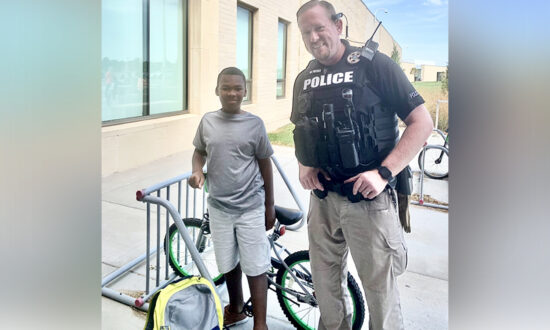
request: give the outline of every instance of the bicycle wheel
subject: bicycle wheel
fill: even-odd
[[[284,267],[279,269],[276,279],[276,283],[288,290],[292,290],[290,292],[277,288],[277,298],[282,309],[288,320],[298,329],[316,329],[319,321],[320,313],[316,300],[308,302],[303,290]],[[311,295],[315,296],[311,274],[309,251],[305,250],[293,253],[284,260],[290,270]],[[352,275],[348,272],[348,289],[352,299],[353,313],[352,323],[354,329],[361,329],[365,315],[365,305],[362,294],[357,283],[354,279]],[[302,296],[299,299],[298,295]]]
[[[165,253],[168,251],[169,259],[169,263],[174,272],[181,276],[196,275],[200,275],[198,268],[191,256],[190,252],[186,246],[185,242],[181,236],[175,223],[170,226],[168,236],[169,234],[168,247],[165,239],[164,247]],[[216,285],[222,284],[225,280],[223,274],[220,274],[217,267],[213,245],[211,241],[210,233],[203,236],[202,243],[198,250],[202,260]],[[184,218],[182,220],[187,228],[188,234],[192,237],[194,242],[198,239],[202,220],[195,218]]]
[[[449,160],[447,152],[443,150],[436,148],[431,147],[427,147],[421,151],[418,157],[419,168],[422,169],[422,159],[424,151],[426,151],[424,171],[425,175],[431,178],[436,179],[442,179],[448,177],[449,165]]]

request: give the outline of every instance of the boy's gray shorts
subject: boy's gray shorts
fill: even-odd
[[[240,214],[232,214],[209,206],[210,224],[212,240],[213,241],[218,269],[221,273],[227,273],[235,268],[239,262],[242,270],[247,276],[256,276],[265,273],[271,265],[270,245],[266,235],[265,222],[265,205],[260,207]]]

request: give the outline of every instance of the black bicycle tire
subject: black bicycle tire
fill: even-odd
[[[447,157],[448,159],[448,153],[443,150],[436,148],[434,148],[428,147],[420,151],[418,158],[418,164],[421,171],[422,169],[422,159],[424,151],[425,150],[431,150],[429,149],[439,150],[444,153],[443,157]],[[424,174],[429,177],[433,179],[442,179],[447,178],[449,173],[448,171],[441,175],[438,175],[430,172],[426,170],[426,167],[424,167]]]
[[[351,274],[348,271],[348,276],[347,280],[348,284],[348,288],[352,297],[353,304],[355,308],[355,316],[354,314],[352,329],[361,329],[365,318],[365,303],[359,286]],[[298,322],[289,307],[285,301],[286,300],[281,289],[277,289],[276,291],[279,304],[285,315],[292,325],[299,329],[308,329]],[[291,254],[283,261],[288,265],[291,270],[294,265],[303,262],[309,262],[309,250],[303,250]],[[283,286],[283,278],[287,272],[285,268],[281,267],[277,273],[276,282],[278,285]],[[309,278],[307,281],[311,283]]]
[[[184,277],[190,275],[182,270],[176,263],[178,261],[174,260],[172,253],[170,253],[168,258],[169,264],[173,271],[180,276]],[[202,224],[202,220],[197,218],[184,218],[182,220],[187,228],[195,228],[199,229]],[[169,238],[168,243],[165,236],[164,245],[164,249],[165,253],[172,250],[165,244],[172,244],[172,237],[178,229],[174,222],[169,228],[168,236]],[[214,281],[215,285],[222,285],[225,281],[225,277],[221,274],[210,274]]]

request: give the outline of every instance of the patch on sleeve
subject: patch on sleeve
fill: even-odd
[[[418,90],[417,92],[416,90],[409,93],[409,98],[412,99],[418,96],[419,96]]]

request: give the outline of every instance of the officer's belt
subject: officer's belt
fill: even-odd
[[[364,197],[361,193],[353,194],[353,186],[355,182],[350,182],[346,183],[342,182],[337,182],[330,180],[326,180],[324,176],[320,172],[318,176],[320,183],[324,186],[324,191],[319,190],[317,189],[313,190],[314,193],[318,198],[323,199],[327,196],[329,190],[342,196],[347,197],[350,202],[355,203],[359,202],[363,200],[373,200]]]

